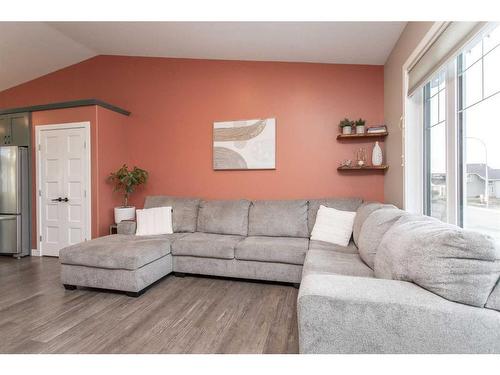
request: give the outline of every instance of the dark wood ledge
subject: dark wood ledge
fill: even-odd
[[[4,109],[0,109],[0,115],[28,112],[51,110],[68,108],[97,105],[107,109],[121,114],[127,116],[131,115],[129,111],[97,99],[83,99],[81,100],[69,101],[38,105],[23,107]]]

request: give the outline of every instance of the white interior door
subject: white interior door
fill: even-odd
[[[90,167],[89,137],[89,125],[85,123],[68,126],[60,125],[44,126],[37,130],[39,162],[38,160],[39,218],[39,249],[42,255],[59,256],[59,250],[67,246],[81,242],[90,238]]]

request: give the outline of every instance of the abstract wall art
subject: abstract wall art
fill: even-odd
[[[234,121],[214,122],[213,127],[213,166],[214,170],[243,170],[266,169],[275,169],[276,165],[275,161],[276,157],[276,122],[274,118],[261,119]]]

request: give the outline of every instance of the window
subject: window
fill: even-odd
[[[496,28],[480,40],[464,50],[457,59],[459,91],[458,125],[461,135],[460,144],[459,163],[462,167],[459,184],[462,190],[460,198],[460,223],[463,227],[486,233],[500,240],[500,28]]]
[[[425,185],[424,190],[425,213],[441,220],[447,221],[447,193],[446,188],[447,184],[446,161],[446,113],[445,106],[446,102],[445,71],[440,71],[424,88],[424,145],[425,149],[424,176]]]
[[[405,129],[405,158],[413,163],[421,163],[420,179],[422,188],[412,186],[408,183],[416,178],[406,178],[405,194],[409,197],[405,204],[414,211],[418,211],[441,220],[491,235],[500,242],[500,27],[489,23],[475,38],[446,63],[418,90],[414,92],[407,102],[407,116],[416,124],[413,128]],[[405,171],[418,175],[419,167],[407,166]],[[407,151],[419,150],[420,158],[406,154]],[[416,127],[420,129],[420,138],[415,132]],[[416,114],[415,108],[420,108],[421,115]],[[415,193],[420,194],[421,198],[414,197]],[[410,146],[413,141],[418,147]],[[418,210],[413,208],[422,207]]]

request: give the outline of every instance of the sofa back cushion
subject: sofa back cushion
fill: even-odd
[[[495,310],[500,311],[500,279],[496,286],[493,290],[488,299],[486,305],[487,308]]]
[[[294,237],[300,237],[304,238],[309,237],[309,233],[307,223],[307,215],[308,205],[306,200],[263,200],[259,201],[253,201],[249,213],[249,236],[256,236]]]
[[[390,228],[401,216],[406,214],[406,212],[397,208],[392,208],[382,207],[379,209],[374,211],[369,215],[368,215],[361,228],[358,239],[358,247],[359,253],[364,262],[371,268],[373,269],[375,256],[378,247],[384,235]]]
[[[307,222],[309,234],[311,234],[315,223],[318,210],[321,205],[326,206],[324,207],[334,208],[338,210],[355,212],[363,202],[360,198],[325,198],[321,199],[309,199],[308,215]]]
[[[389,204],[385,204],[377,202],[365,202],[359,206],[357,210],[356,215],[353,226],[353,239],[356,246],[359,246],[359,235],[363,224],[367,217],[373,212],[379,209],[384,208],[395,208],[397,207]]]
[[[464,230],[456,226],[443,223],[438,220],[426,216],[406,214],[402,216],[383,236],[375,257],[375,276],[380,278],[410,281],[436,294],[449,300],[479,307],[484,307],[488,298],[500,276],[500,250],[491,237],[475,232]]]
[[[201,232],[210,233],[236,235],[246,236],[248,232],[248,220],[250,201],[246,200],[215,200],[211,201],[201,201],[199,210],[197,231]]]
[[[165,207],[172,207],[172,224],[174,232],[195,232],[197,224],[198,210],[200,199],[196,198],[185,198],[170,196],[147,196],[145,202],[144,208]]]

